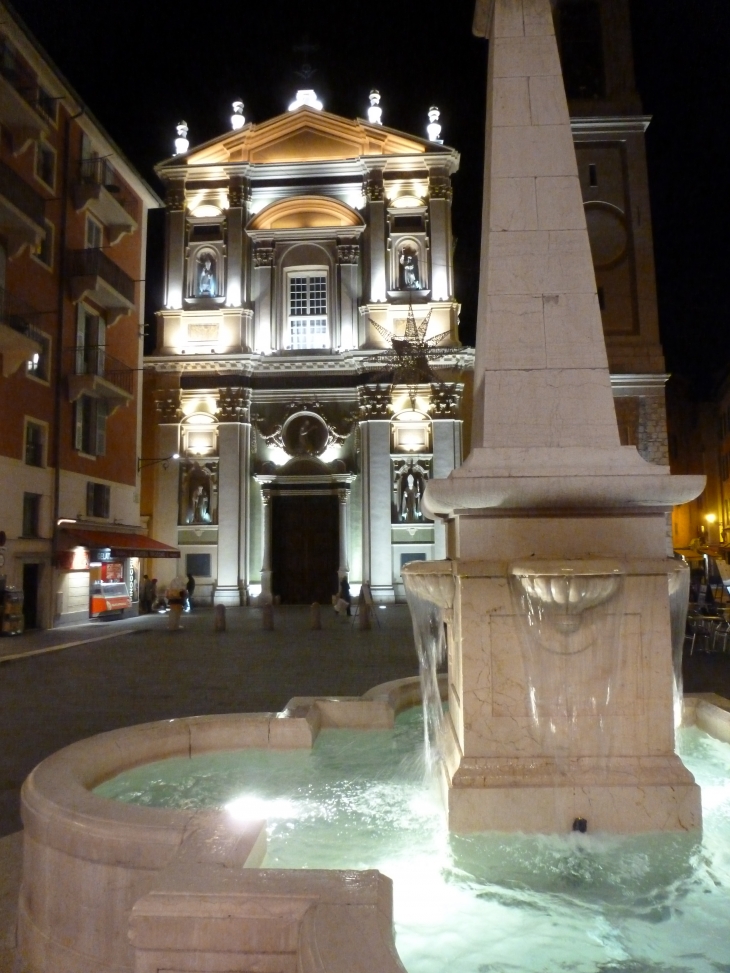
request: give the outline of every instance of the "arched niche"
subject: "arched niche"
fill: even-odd
[[[298,196],[274,202],[266,207],[253,217],[246,229],[253,230],[277,230],[334,227],[362,227],[365,223],[358,212],[340,201],[329,197],[317,196]]]
[[[392,292],[401,293],[410,291],[419,296],[428,289],[428,255],[425,234],[413,234],[409,235],[391,234],[391,270]]]
[[[191,246],[188,259],[188,297],[194,299],[209,299],[219,297],[224,294],[224,262],[220,247],[206,243]]]

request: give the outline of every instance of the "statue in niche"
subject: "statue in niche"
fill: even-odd
[[[414,248],[405,246],[401,250],[399,261],[401,268],[401,284],[404,289],[421,289],[421,284],[419,278],[418,253]]]
[[[216,277],[216,263],[215,256],[209,251],[203,251],[198,257],[198,267],[197,296],[206,297],[213,297],[217,294]]]
[[[401,474],[399,485],[400,500],[399,505],[399,520],[403,523],[416,523],[422,521],[421,502],[424,490],[423,475],[411,466]]]
[[[193,517],[192,524],[206,524],[211,523],[210,504],[210,499],[204,486],[198,485],[194,490],[192,496]]]
[[[215,513],[214,509],[215,491],[214,473],[208,468],[195,464],[181,471],[180,512],[180,523],[187,525],[205,525],[215,523]]]

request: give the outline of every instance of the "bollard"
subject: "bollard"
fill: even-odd
[[[321,613],[321,607],[319,603],[315,601],[311,606],[310,613],[310,628],[313,630],[322,630]]]
[[[273,605],[269,603],[264,605],[262,611],[262,618],[263,630],[274,630],[274,618]]]
[[[365,599],[364,593],[361,591],[358,600],[358,630],[370,630],[371,628],[370,607]]]
[[[214,617],[214,632],[226,632],[226,607],[222,604],[218,604],[215,606]]]

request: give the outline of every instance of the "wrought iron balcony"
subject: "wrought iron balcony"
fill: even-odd
[[[134,232],[138,225],[132,213],[133,203],[126,195],[113,168],[107,159],[95,157],[80,160],[73,191],[76,210],[87,208],[107,227],[111,244],[116,243],[124,233]]]
[[[134,394],[134,369],[108,354],[105,346],[83,344],[65,350],[65,367],[68,377],[69,401],[74,401],[83,395],[107,400],[111,410],[132,399]]]
[[[113,324],[118,317],[133,310],[135,298],[135,282],[100,248],[89,248],[82,250],[73,250],[68,252],[68,273],[73,301],[81,301],[86,295],[96,303],[110,312],[107,316],[107,324]]]
[[[6,377],[14,373],[25,362],[31,360],[34,354],[41,354],[45,346],[45,337],[31,323],[38,315],[37,311],[0,287],[0,353],[2,357],[2,374]]]
[[[24,245],[37,246],[45,235],[45,222],[44,217],[45,201],[35,190],[7,165],[0,161],[0,230],[7,239],[9,256],[15,256]]]

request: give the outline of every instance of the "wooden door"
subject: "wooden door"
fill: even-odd
[[[339,560],[338,524],[338,498],[330,495],[274,496],[272,500],[272,542],[273,594],[279,595],[283,604],[310,604],[315,601],[327,605],[331,603],[331,597],[338,589],[337,569]]]

